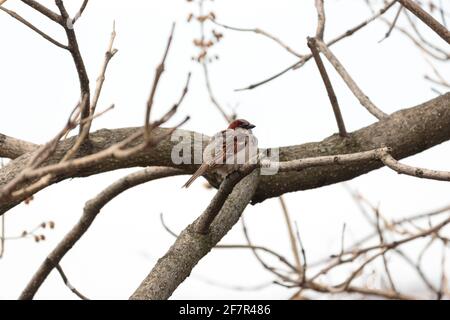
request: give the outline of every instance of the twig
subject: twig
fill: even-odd
[[[401,12],[403,8],[403,7],[400,3],[400,5],[396,14],[393,21],[392,22],[388,30],[385,35],[379,42],[380,43],[386,39],[390,36],[397,22]]]
[[[387,118],[387,114],[382,111],[377,107],[373,103],[362,91],[343,66],[336,57],[329,49],[326,44],[321,41],[316,39],[317,47],[327,58],[342,78],[352,92],[363,106],[373,115],[379,119]]]
[[[175,28],[175,23],[173,23],[171,30],[164,53],[162,60],[156,69],[154,78],[150,95],[147,102],[146,113],[145,112],[144,137],[147,142],[150,138],[151,129],[150,124],[150,116],[154,100],[154,98],[158,85],[160,79],[162,74],[165,70],[165,63],[171,44]]]
[[[250,32],[262,35],[274,41],[290,53],[299,58],[301,58],[304,56],[299,53],[295,51],[290,47],[283,42],[277,37],[259,28],[242,28],[230,26],[222,23],[217,22],[215,19],[210,19],[210,21],[219,26],[225,29],[241,32]]]
[[[308,38],[308,43],[307,41],[308,46],[311,50],[313,56],[323,81],[329,97],[330,102],[332,106],[335,117],[338,126],[340,137],[347,137],[347,133],[339,105],[330,80],[320,56],[316,46],[316,42],[315,38]]]
[[[37,33],[45,39],[52,43],[53,44],[63,49],[68,50],[70,50],[68,46],[61,43],[53,38],[49,35],[42,31],[38,28],[15,12],[11,10],[9,10],[2,6],[0,6],[0,10],[1,10],[8,14],[12,17],[26,26]]]
[[[68,46],[77,71],[80,87],[81,97],[87,96],[87,101],[81,108],[81,118],[82,120],[90,116],[90,112],[89,108],[90,94],[89,79],[85,65],[80,51],[76,34],[73,28],[72,22],[62,0],[55,0],[55,3],[59,10],[63,21],[62,25],[65,31],[68,41]],[[84,125],[80,125],[80,133],[82,132]]]
[[[392,291],[396,292],[398,295],[398,292],[394,283],[388,264],[388,263],[385,252],[384,254],[383,252],[382,256],[384,268],[390,284]],[[376,208],[375,212],[376,218],[376,229],[379,236],[379,239],[380,245],[384,245],[384,241],[385,243],[383,232],[380,223],[380,215],[379,208]]]
[[[74,23],[81,17],[83,13],[86,8],[89,1],[90,0],[84,0],[79,10],[72,20],[72,24],[76,24]]]
[[[84,300],[91,300],[85,296],[78,291],[69,281],[62,268],[59,264],[55,266],[62,279],[65,285],[76,295],[81,299]]]
[[[399,173],[400,174],[404,174],[420,178],[423,178],[444,181],[450,181],[450,172],[433,170],[410,166],[400,163],[396,160],[387,152],[383,152],[383,154],[380,158],[386,166]]]
[[[307,281],[306,278],[307,266],[308,268],[307,262],[306,253],[301,239],[299,229],[297,223],[295,223],[297,240],[299,244],[303,259],[302,272],[302,284],[306,282]]]
[[[388,3],[370,18],[366,20],[333,39],[327,42],[327,46],[331,47],[331,46],[345,38],[349,37],[369,24],[385,13],[389,9],[398,1],[396,0],[392,0]],[[291,65],[279,72],[272,76],[268,78],[240,89],[235,89],[235,91],[240,91],[251,90],[263,85],[273,80],[278,78],[288,72],[288,71],[297,69],[303,66],[306,62],[312,58],[312,54],[308,55],[302,55],[302,58],[297,62]]]
[[[297,247],[297,243],[290,216],[284,199],[283,196],[278,197],[280,203],[285,221],[288,231],[289,238],[290,242],[291,250],[293,254],[294,260],[296,264],[296,268],[299,275],[301,275],[305,272],[303,268],[300,260],[299,251]]]

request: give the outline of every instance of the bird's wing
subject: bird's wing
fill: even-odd
[[[218,165],[230,163],[234,163],[236,155],[242,151],[248,146],[250,137],[249,135],[235,130],[224,130],[215,135],[212,139],[208,149],[205,149],[204,157],[204,161],[209,163],[211,167]]]
[[[203,163],[197,170],[190,178],[182,187],[183,188],[188,188],[197,178],[201,176],[208,170],[209,166],[207,163]]]

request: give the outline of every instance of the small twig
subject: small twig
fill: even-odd
[[[392,0],[388,3],[376,13],[375,12],[373,16],[352,28],[343,33],[335,38],[326,43],[328,47],[330,47],[345,38],[349,37],[358,31],[362,29],[370,23],[374,21],[382,15],[392,7],[398,0]],[[278,78],[291,70],[295,70],[303,66],[306,62],[312,58],[312,54],[308,55],[302,55],[302,58],[298,61],[279,72],[272,76],[263,80],[240,89],[235,89],[235,91],[240,91],[251,90],[261,86]]]
[[[352,92],[363,106],[373,115],[377,118],[380,119],[386,118],[388,115],[382,111],[377,107],[374,104],[362,91],[343,66],[336,57],[329,49],[327,45],[320,40],[316,39],[317,48],[324,54],[342,78]]]
[[[295,221],[296,232],[297,240],[299,244],[303,259],[302,272],[302,280],[301,284],[306,283],[307,262],[306,253],[300,235],[299,229],[297,224]]]
[[[342,227],[341,236],[341,249],[339,255],[338,254],[339,259],[343,256],[345,248],[345,239],[346,227],[346,223],[344,223]]]
[[[385,252],[382,256],[384,268],[390,284],[392,291],[396,292],[398,295],[398,292],[395,285],[389,268],[388,263]],[[375,212],[376,218],[376,229],[379,236],[379,239],[380,245],[384,245],[384,237],[380,222],[380,215],[379,208],[376,208]]]
[[[397,22],[401,12],[403,8],[403,7],[400,3],[400,5],[396,14],[393,21],[392,22],[388,30],[385,35],[379,42],[380,43],[386,39],[390,36]]]
[[[335,117],[338,126],[339,132],[340,137],[346,137],[348,136],[343,119],[338,102],[337,98],[330,80],[325,67],[316,46],[316,42],[315,38],[308,38],[307,44],[311,51],[323,81],[329,97],[330,102],[332,106]]]
[[[155,95],[158,85],[160,79],[162,74],[165,70],[165,62],[171,45],[174,32],[175,28],[175,23],[173,23],[172,26],[169,38],[168,38],[166,47],[164,52],[163,57],[159,65],[157,66],[149,98],[148,98],[145,116],[145,121],[144,128],[145,126],[144,137],[147,142],[150,138],[151,129],[150,128],[150,116],[154,100]]]
[[[433,170],[422,168],[409,166],[404,164],[400,163],[396,160],[387,152],[383,152],[382,156],[380,158],[384,164],[393,170],[400,174],[404,174],[420,178],[423,178],[444,181],[450,181],[450,172]]]
[[[72,24],[76,24],[74,23],[81,17],[83,13],[86,8],[89,1],[90,0],[84,0],[79,10],[72,20]]]
[[[78,291],[69,281],[62,268],[58,263],[56,266],[56,268],[62,279],[65,285],[76,295],[81,299],[84,300],[91,300],[85,296]]]
[[[68,46],[61,43],[53,38],[49,35],[42,31],[38,28],[15,12],[11,10],[9,10],[2,6],[0,6],[0,10],[4,11],[6,13],[32,30],[34,31],[47,40],[53,44],[63,49],[68,50],[70,50]]]
[[[302,265],[300,260],[299,251],[297,245],[297,243],[291,220],[290,215],[285,202],[283,196],[280,196],[279,199],[283,214],[288,231],[291,249],[299,276],[303,274],[304,270],[302,269]]]
[[[210,21],[219,26],[225,29],[241,32],[250,32],[264,36],[274,41],[290,53],[299,58],[301,58],[304,56],[299,53],[295,51],[283,42],[277,37],[259,28],[240,28],[231,26],[221,23],[220,23],[213,19],[210,19]]]
[[[279,272],[274,268],[268,265],[260,256],[257,251],[258,246],[253,245],[252,241],[251,241],[245,221],[244,217],[241,217],[241,220],[243,231],[244,236],[247,242],[248,247],[251,249],[253,254],[258,261],[261,265],[262,267],[281,279],[287,280],[290,278],[288,278]],[[286,265],[296,273],[297,273],[297,269],[292,264],[288,263],[286,263],[287,259],[283,258],[285,262]]]

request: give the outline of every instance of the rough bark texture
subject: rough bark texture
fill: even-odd
[[[37,149],[37,145],[24,141],[7,136],[3,134],[0,134],[0,158],[15,159],[25,153],[31,152]]]
[[[178,237],[176,241],[166,254],[160,259],[150,273],[144,280],[130,298],[134,300],[157,300],[168,299],[177,287],[189,276],[191,271],[194,267],[227,233],[236,223],[239,219],[243,211],[253,196],[257,188],[258,182],[258,169],[246,177],[237,184],[225,203],[215,220],[211,225],[209,233],[205,235],[194,232],[196,221],[187,227]]]
[[[337,134],[318,142],[280,148],[280,161],[285,161],[308,157],[351,153],[365,151],[385,146],[392,147],[392,156],[398,160],[418,153],[450,139],[450,93],[441,96],[414,107],[401,110],[392,114],[387,118],[349,134],[349,138],[342,138]],[[383,166],[380,161],[365,162],[358,164],[333,166],[306,169],[298,172],[288,172],[270,176],[261,176],[258,188],[252,199],[252,203],[262,202],[266,199],[279,196],[287,192],[310,189],[348,180]],[[84,177],[117,169],[140,166],[174,166],[171,160],[171,150],[175,142],[166,139],[155,148],[147,152],[142,152],[129,159],[110,159],[55,177],[54,182],[74,177]],[[102,129],[91,135],[89,144],[83,146],[78,152],[78,156],[86,155],[100,151],[122,140],[135,132],[140,128],[126,128],[110,130]],[[28,152],[0,169],[0,187],[9,181],[25,167],[30,157]],[[55,154],[47,163],[55,163],[59,161],[75,141],[75,137],[60,143]],[[20,201],[0,202],[0,214],[17,205]],[[197,165],[183,165],[174,167],[183,168],[188,174],[196,169]],[[210,176],[210,181],[216,188],[219,182]],[[168,129],[157,129],[155,134],[163,134]]]

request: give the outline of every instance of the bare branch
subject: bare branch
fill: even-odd
[[[404,6],[400,5],[396,14],[393,21],[392,22],[388,30],[383,38],[383,39],[380,40],[379,43],[383,41],[388,38],[391,34],[397,22],[401,12],[402,12],[403,7]]]
[[[322,40],[323,40],[324,36],[325,24],[326,20],[324,6],[324,0],[315,0],[315,5],[317,10],[318,16],[318,20],[316,34],[316,38]]]
[[[392,0],[370,18],[366,20],[326,43],[330,48],[331,46],[345,38],[349,37],[358,31],[362,29],[370,23],[374,21],[382,15],[395,4],[397,0]],[[244,88],[237,89],[234,91],[240,91],[251,90],[256,88],[278,78],[286,73],[291,70],[295,70],[301,67],[308,61],[312,58],[311,54],[307,55],[302,55],[302,58],[297,62],[291,65],[274,75],[268,78],[258,82],[250,85]]]
[[[76,289],[69,281],[61,266],[59,264],[55,266],[62,279],[65,285],[76,295],[81,299],[84,300],[91,300],[85,296]]]
[[[0,10],[1,10],[8,14],[12,17],[26,26],[37,33],[45,39],[52,43],[53,44],[63,49],[68,50],[70,50],[68,46],[61,43],[53,38],[49,35],[42,31],[38,28],[15,12],[11,10],[9,10],[2,6],[0,6]]]
[[[289,238],[290,242],[291,250],[293,254],[294,260],[296,264],[296,268],[299,275],[303,275],[305,271],[305,270],[302,266],[297,245],[297,243],[289,212],[283,196],[279,196],[279,200],[282,210],[284,218],[288,231]]]
[[[250,32],[264,36],[272,40],[278,44],[291,54],[299,58],[301,58],[304,56],[299,53],[295,51],[281,40],[277,37],[259,28],[240,28],[231,26],[221,23],[217,22],[215,19],[211,19],[210,21],[219,26],[225,29],[241,32]]]
[[[145,140],[149,140],[151,131],[150,124],[150,116],[157,87],[162,74],[165,70],[165,63],[171,44],[175,28],[175,23],[173,23],[169,38],[168,39],[165,51],[162,60],[156,69],[151,91],[147,104],[146,112],[145,117]]]
[[[90,94],[89,79],[85,65],[79,47],[77,38],[73,26],[71,19],[64,5],[63,0],[54,0],[61,14],[62,20],[62,25],[65,31],[68,41],[68,46],[77,71],[78,76],[79,80],[80,86],[81,97],[87,96],[87,102],[82,106],[81,115],[82,120],[88,117],[90,112],[89,108]],[[80,134],[84,126],[84,125],[80,125]]]
[[[129,299],[140,300],[152,300],[167,299],[174,291],[189,275],[195,266],[226,234],[240,218],[241,214],[253,196],[257,186],[259,173],[255,170],[236,185],[233,191],[225,202],[220,212],[210,227],[210,232],[206,235],[202,235],[194,231],[195,222],[187,227],[179,236],[174,244],[169,250],[157,263],[150,273]],[[184,252],[181,256],[178,252]]]
[[[113,199],[125,191],[130,189],[136,186],[150,181],[180,174],[183,173],[179,170],[170,168],[158,168],[150,167],[143,170],[128,175],[112,184],[92,199],[87,202],[84,208],[83,214],[78,222],[69,232],[64,238],[48,256],[41,265],[21,294],[20,299],[25,300],[32,299],[39,288],[56,265],[57,266],[65,255],[78,241],[87,231],[103,207]]]
[[[88,4],[89,0],[84,0],[79,10],[72,20],[72,24],[76,24],[75,23],[82,15]]]
[[[388,116],[378,108],[373,103],[362,91],[356,83],[348,73],[340,62],[322,41],[318,40],[316,42],[319,50],[326,56],[329,61],[334,67],[339,74],[350,89],[364,107],[373,115],[378,119],[382,119]]]
[[[429,179],[445,181],[450,181],[450,172],[433,170],[415,167],[410,166],[400,163],[387,153],[384,153],[381,157],[381,159],[385,165],[401,174],[404,174],[420,178],[424,178]]]
[[[398,0],[401,4],[415,15],[427,25],[441,37],[445,41],[450,45],[450,31],[419,6],[419,5],[414,2],[410,0]]]
[[[337,99],[333,88],[325,67],[318,52],[315,38],[308,38],[308,46],[311,50],[313,56],[323,81],[329,97],[330,102],[332,106],[338,127],[340,136],[343,137],[347,137],[347,133],[343,119]]]
[[[225,202],[235,187],[243,178],[249,174],[255,169],[256,165],[245,165],[242,169],[231,174],[222,182],[216,194],[210,203],[207,208],[197,220],[195,226],[195,232],[202,234],[207,234],[211,225],[216,217],[219,213],[223,206]]]
[[[61,16],[44,6],[38,2],[34,0],[21,0],[21,1],[29,6],[42,14],[55,22],[59,24],[63,24],[63,20]]]

